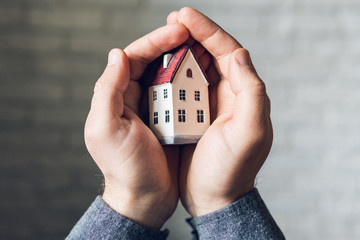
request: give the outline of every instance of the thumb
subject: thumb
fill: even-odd
[[[236,95],[246,93],[258,94],[259,93],[265,93],[265,88],[264,84],[260,78],[259,78],[253,65],[248,50],[242,48],[238,48],[240,49],[235,50],[230,59],[229,66],[229,75],[232,92]]]
[[[259,129],[259,126],[263,125],[266,120],[270,117],[270,102],[266,92],[265,84],[258,76],[251,60],[249,52],[245,48],[240,48],[235,51],[231,57],[229,65],[229,77],[231,89],[235,96],[234,106],[233,127],[239,129],[251,131],[255,129]]]
[[[105,118],[104,121],[108,122],[109,118],[118,117],[122,116],[124,108],[124,99],[123,95],[129,83],[130,77],[130,70],[129,63],[126,53],[119,49],[113,49],[109,52],[108,59],[108,63],[106,68],[102,75],[95,84],[94,93],[91,104],[91,108],[90,113],[95,113],[97,118]]]

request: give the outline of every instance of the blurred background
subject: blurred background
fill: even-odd
[[[360,2],[356,0],[187,0],[180,1],[166,0],[1,0],[0,8],[0,239],[63,239],[94,199],[100,192],[99,172],[86,150],[83,139],[83,127],[89,108],[94,84],[106,65],[108,51],[114,47],[123,48],[133,41],[156,28],[165,24],[167,14],[184,6],[190,6],[198,9],[216,21],[250,50],[254,64],[266,84],[272,103],[272,116],[275,134],[274,144],[270,155],[259,175],[257,186],[274,217],[288,239],[360,239],[360,233],[360,47]],[[186,212],[180,206],[165,227],[170,229],[169,240],[190,239],[190,229],[185,223]]]

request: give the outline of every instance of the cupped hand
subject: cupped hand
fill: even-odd
[[[122,215],[147,226],[158,229],[174,211],[178,202],[177,171],[179,154],[168,149],[163,149],[152,132],[140,119],[140,101],[142,93],[139,80],[148,64],[163,53],[176,47],[188,38],[190,32],[181,24],[171,24],[156,30],[131,44],[123,51],[119,49],[113,49],[109,54],[108,64],[104,72],[95,85],[90,111],[85,126],[85,141],[89,152],[104,175],[105,185],[103,196],[104,201]]]
[[[237,41],[211,20],[194,9],[184,8],[177,12],[173,12],[168,17],[168,24],[177,23],[183,24],[189,31],[193,39],[188,41],[200,43],[203,47],[196,45],[200,63],[205,64],[206,71],[210,82],[209,91],[211,118],[211,125],[196,146],[187,146],[182,149],[180,173],[179,180],[181,201],[189,213],[193,216],[203,215],[225,207],[253,189],[256,176],[267,157],[271,147],[273,135],[270,117],[270,103],[263,81],[258,77],[247,50],[243,48]]]

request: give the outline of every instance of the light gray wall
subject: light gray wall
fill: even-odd
[[[356,0],[220,0],[186,0],[182,1],[160,0],[46,0],[9,0],[0,2],[0,193],[0,239],[59,239],[65,236],[99,191],[100,182],[98,171],[86,151],[83,141],[82,132],[92,93],[93,85],[105,66],[108,50],[114,47],[124,48],[127,44],[164,23],[168,13],[183,6],[195,7],[216,21],[251,51],[253,61],[266,84],[272,103],[272,116],[275,134],[274,147],[258,178],[258,187],[269,208],[288,239],[358,239],[360,235],[360,121],[360,2]],[[171,232],[169,239],[188,239],[190,230],[182,220],[188,215],[180,208],[167,224]]]

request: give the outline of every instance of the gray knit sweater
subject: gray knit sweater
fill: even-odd
[[[256,188],[233,203],[224,208],[200,217],[187,219],[188,223],[193,227],[193,239],[224,239],[228,240],[237,239],[285,239],[283,234],[272,217],[265,204],[258,193]],[[144,239],[155,240],[166,239],[169,233],[167,229],[159,231],[146,227],[130,220],[122,216],[113,210],[98,196],[72,230],[66,239],[68,240],[79,239],[92,239],[96,240],[105,239],[113,240],[118,239]]]

